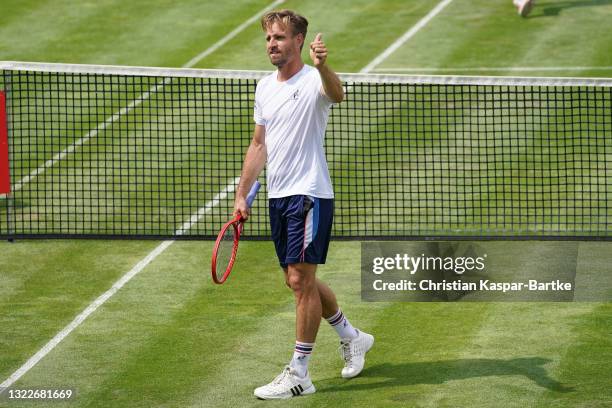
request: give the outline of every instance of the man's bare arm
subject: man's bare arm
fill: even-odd
[[[326,64],[326,60],[328,52],[324,42],[323,43],[321,33],[318,33],[314,40],[310,45],[310,56],[321,77],[323,92],[332,102],[337,103],[341,102],[344,98],[344,92],[341,81],[334,71]]]
[[[246,202],[246,197],[251,187],[263,169],[267,159],[267,152],[265,144],[265,127],[256,124],[252,140],[246,153],[242,169],[239,185],[236,192],[234,207],[234,215],[240,214],[243,218],[248,218],[249,212],[248,206]]]

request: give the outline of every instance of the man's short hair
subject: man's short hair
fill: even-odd
[[[277,23],[284,28],[288,27],[291,29],[293,36],[301,33],[306,38],[308,23],[307,19],[291,10],[285,9],[278,11],[270,11],[263,16],[261,20],[262,29],[265,31],[275,23]]]

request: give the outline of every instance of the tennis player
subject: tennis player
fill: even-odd
[[[255,389],[255,396],[262,399],[284,399],[316,392],[308,370],[308,363],[313,351],[321,317],[325,318],[340,336],[340,349],[345,365],[340,374],[345,378],[355,377],[363,370],[366,352],[373,346],[374,337],[354,328],[339,308],[332,289],[316,278],[317,265],[325,263],[331,232],[334,201],[334,196],[323,146],[325,130],[331,105],[343,101],[344,93],[340,80],[326,63],[328,52],[319,32],[309,48],[313,66],[305,65],[300,54],[306,38],[308,22],[305,18],[289,10],[268,12],[260,21],[266,37],[267,51],[271,63],[277,67],[276,71],[261,79],[256,88],[254,116],[255,126],[254,135],[246,154],[235,200],[235,213],[247,218],[249,211],[245,199],[250,187],[267,163],[267,184],[271,230],[278,258],[285,275],[285,282],[293,292],[296,304],[296,343],[291,361],[271,383]]]
[[[522,16],[522,17],[526,17],[530,13],[532,9],[535,4],[535,0],[513,0],[513,2],[518,11],[518,14]]]

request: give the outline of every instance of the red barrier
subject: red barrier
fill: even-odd
[[[8,140],[6,109],[6,97],[4,92],[0,91],[0,194],[10,194],[10,174]]]

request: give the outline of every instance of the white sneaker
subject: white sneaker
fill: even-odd
[[[299,377],[290,366],[286,366],[283,370],[281,374],[276,377],[272,382],[266,385],[259,387],[254,390],[254,394],[257,398],[266,400],[277,399],[288,399],[296,396],[303,395],[313,394],[316,390],[311,381],[309,374],[307,373],[305,377]]]
[[[524,0],[518,7],[518,13],[523,17],[527,17],[527,16],[531,11],[535,3],[535,0]]]
[[[343,378],[352,378],[361,373],[365,363],[365,355],[371,348],[374,342],[374,337],[367,333],[358,330],[358,337],[354,339],[342,339],[340,345],[339,351],[342,357],[345,362],[345,366],[342,370],[341,374]]]

